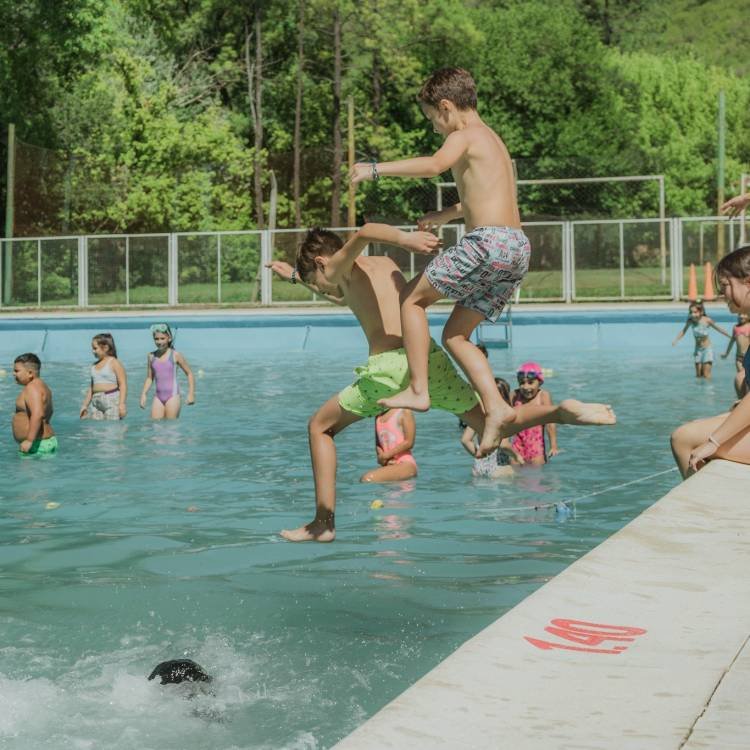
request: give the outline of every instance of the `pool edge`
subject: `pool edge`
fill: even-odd
[[[712,719],[711,698],[726,674],[750,675],[750,659],[740,659],[750,634],[750,579],[748,575],[750,510],[744,490],[750,481],[750,467],[717,460],[675,488],[624,527],[467,642],[417,682],[335,746],[336,750],[364,750],[390,748],[536,748],[540,747],[685,749],[700,746],[701,726],[719,727],[728,737],[749,736],[750,721],[745,712],[735,712],[734,724]],[[558,618],[634,628],[621,640],[597,640],[569,629],[597,631],[594,627],[550,622]],[[737,679],[725,681],[724,703],[741,702],[741,696],[732,697],[732,684],[743,684]],[[602,626],[598,632],[619,634]]]

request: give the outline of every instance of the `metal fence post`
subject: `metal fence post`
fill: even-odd
[[[77,240],[78,268],[78,307],[88,307],[88,244],[87,237],[83,236],[79,236]]]
[[[37,239],[37,306],[41,308],[42,294],[42,260],[41,239]]]
[[[168,305],[173,306],[177,306],[179,301],[178,286],[179,282],[178,271],[178,243],[176,234],[170,233],[168,236]]]
[[[270,269],[265,266],[272,261],[272,247],[271,234],[270,230],[262,230],[261,236],[261,305],[270,305],[272,302],[272,273]]]
[[[620,286],[621,298],[625,299],[625,269],[624,246],[624,226],[622,220],[619,223],[619,249],[620,271]]]

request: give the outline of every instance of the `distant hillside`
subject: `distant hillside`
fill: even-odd
[[[643,3],[637,16],[624,12],[619,21],[614,19],[614,37],[619,46],[626,50],[645,50],[661,54],[670,53],[689,52],[707,63],[729,68],[741,75],[750,75],[750,0],[656,0]]]

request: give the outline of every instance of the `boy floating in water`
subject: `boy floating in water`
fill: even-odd
[[[16,382],[24,388],[16,399],[12,424],[13,436],[19,444],[19,449],[22,454],[37,455],[46,455],[54,453],[57,449],[57,439],[49,422],[53,413],[52,392],[40,376],[41,364],[40,359],[34,353],[24,353],[14,359],[14,375]]]
[[[354,183],[383,176],[414,177],[435,177],[450,169],[457,185],[460,203],[441,211],[428,214],[419,221],[419,229],[433,229],[447,222],[463,217],[467,232],[457,245],[446,250],[431,261],[425,270],[406,285],[401,294],[401,317],[405,348],[411,374],[411,382],[400,394],[382,400],[382,406],[426,411],[431,405],[431,394],[428,387],[428,365],[430,345],[426,308],[441,298],[454,299],[456,304],[443,332],[442,343],[461,367],[480,396],[485,411],[485,424],[479,447],[479,455],[487,455],[497,447],[503,426],[513,422],[516,417],[514,410],[500,398],[489,363],[470,340],[473,331],[484,319],[495,321],[528,271],[530,244],[522,229],[517,205],[512,161],[503,140],[479,117],[475,82],[467,71],[459,68],[444,68],[432,74],[419,92],[418,99],[425,115],[446,141],[434,155],[391,162],[354,165],[349,179]]]
[[[335,435],[358,420],[379,414],[384,410],[377,402],[403,390],[409,380],[409,367],[404,349],[397,300],[406,282],[395,262],[387,256],[360,256],[369,242],[380,242],[423,252],[435,247],[439,241],[433,234],[422,232],[407,233],[387,225],[366,224],[344,244],[335,233],[320,229],[309,230],[298,251],[295,268],[280,260],[268,265],[280,277],[293,283],[297,282],[339,304],[349,306],[362,327],[369,344],[369,357],[366,364],[356,370],[357,380],[325,403],[309,421],[308,428],[316,498],[315,519],[303,527],[281,533],[287,540],[329,542],[335,539],[336,462]],[[433,406],[461,415],[464,422],[480,433],[484,427],[484,415],[472,388],[459,377],[449,357],[432,341],[428,358],[428,374]],[[516,411],[516,420],[503,428],[502,437],[530,426],[553,421],[570,424],[615,424],[615,418],[609,406],[567,400],[556,406],[523,406]]]

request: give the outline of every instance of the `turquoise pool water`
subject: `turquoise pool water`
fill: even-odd
[[[114,424],[79,422],[76,413],[87,375],[89,334],[108,324],[70,331],[0,330],[2,362],[21,349],[44,344],[44,374],[54,390],[60,453],[52,460],[19,460],[8,430],[0,444],[0,636],[0,745],[14,750],[240,748],[328,748],[490,622],[638,514],[677,482],[675,472],[578,503],[575,517],[562,519],[550,511],[505,511],[522,505],[568,499],[671,467],[667,434],[680,421],[720,411],[731,400],[732,361],[719,362],[713,384],[694,381],[688,344],[676,350],[668,346],[678,324],[666,319],[652,323],[620,321],[602,329],[588,322],[520,327],[515,348],[490,355],[496,373],[508,377],[519,363],[532,357],[555,371],[547,384],[553,396],[612,402],[621,420],[615,429],[561,428],[559,440],[564,453],[542,470],[521,470],[515,480],[493,484],[472,480],[454,417],[437,412],[419,416],[416,454],[421,474],[414,482],[393,486],[358,485],[359,475],[375,464],[371,422],[358,423],[340,437],[338,539],[334,545],[294,545],[281,541],[275,532],[311,519],[312,489],[304,426],[315,406],[348,383],[365,350],[354,329],[331,326],[249,329],[187,328],[179,333],[177,345],[198,372],[197,404],[174,423],[151,423],[131,396],[128,420]],[[176,685],[163,688],[144,679],[157,662],[187,655],[216,676],[215,693],[187,700]],[[136,396],[142,383],[149,337],[141,328],[114,332]],[[0,379],[0,419],[9,421],[17,387],[9,375]],[[380,511],[369,508],[375,498],[385,502]]]

